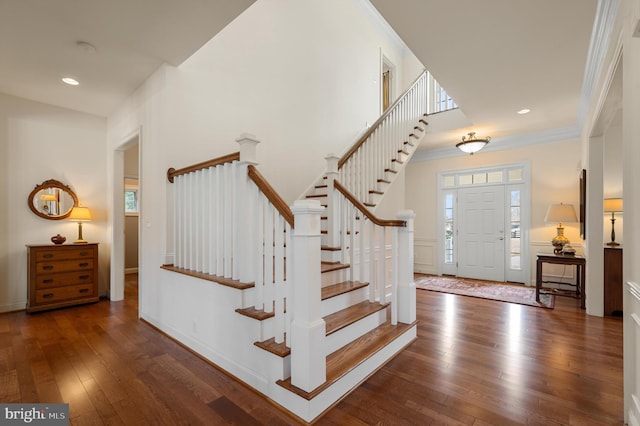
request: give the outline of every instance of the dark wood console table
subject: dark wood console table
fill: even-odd
[[[575,256],[548,254],[541,253],[537,255],[536,284],[536,301],[540,302],[540,295],[543,282],[544,283],[553,283],[573,286],[576,288],[575,293],[575,298],[580,298],[581,308],[585,309],[585,281],[586,259],[581,256]],[[550,281],[542,281],[542,265],[545,263],[552,264],[571,265],[576,266],[576,280],[575,284]]]

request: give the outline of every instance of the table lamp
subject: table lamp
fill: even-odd
[[[557,235],[553,238],[552,243],[554,247],[554,254],[561,254],[565,245],[569,243],[569,241],[564,235],[563,223],[572,222],[577,222],[577,216],[573,205],[560,203],[561,204],[553,204],[549,206],[544,219],[546,223],[558,223],[557,230]]]
[[[80,207],[78,206],[73,208],[69,216],[69,220],[74,221],[78,223],[78,239],[73,243],[78,244],[85,244],[88,242],[83,239],[82,232],[82,223],[87,222],[92,220],[91,213],[87,207]]]
[[[615,212],[621,213],[623,210],[623,199],[619,198],[610,198],[604,200],[604,211],[607,213],[611,212],[611,241],[605,245],[613,247],[621,245],[615,241],[615,232],[614,228],[615,220]]]

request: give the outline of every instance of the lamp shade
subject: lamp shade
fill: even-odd
[[[91,221],[92,219],[91,213],[87,207],[73,207],[73,208],[69,216],[69,220],[77,222],[84,222]]]
[[[577,222],[577,216],[573,205],[560,203],[561,204],[553,204],[549,206],[547,212],[545,216],[545,222],[550,223]]]
[[[623,199],[619,198],[610,198],[604,200],[604,212],[622,212],[623,210]]]
[[[491,139],[490,137],[480,138],[476,137],[474,132],[469,132],[468,135],[462,137],[462,141],[455,145],[457,148],[466,153],[472,154],[481,150],[484,146],[488,144]]]

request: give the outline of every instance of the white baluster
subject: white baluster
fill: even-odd
[[[255,242],[255,260],[256,260],[254,277],[255,281],[255,285],[254,289],[255,293],[255,309],[264,309],[264,217],[263,200],[265,197],[256,188],[255,190],[258,195],[258,200],[256,204],[255,217],[254,234],[256,239]]]
[[[264,295],[264,312],[273,312],[274,290],[274,284],[273,286],[274,277],[273,273],[274,267],[274,209],[265,196],[263,202],[264,216],[264,248],[264,286],[265,290]]]
[[[386,231],[385,227],[380,227],[380,237],[378,255],[378,267],[377,288],[379,303],[383,304],[386,303],[386,266],[385,257],[386,235]]]
[[[399,265],[398,252],[398,227],[391,227],[392,244],[391,251],[391,291],[391,325],[397,325],[398,319],[398,269]]]
[[[232,278],[232,227],[233,215],[231,199],[232,197],[232,180],[231,163],[226,163],[221,167],[223,167],[225,179],[224,180],[224,229],[223,234],[224,244],[223,242],[224,250],[224,260],[223,269],[225,278]]]
[[[293,251],[292,242],[292,229],[288,223],[285,223],[285,228],[286,232],[285,239],[286,247],[285,254],[286,252],[285,265],[285,277],[284,285],[285,303],[293,303],[293,289],[291,276],[292,276]],[[287,347],[291,347],[291,324],[294,318],[292,311],[294,309],[288,309],[285,313],[284,319],[285,331],[285,344]]]
[[[369,302],[375,302],[376,274],[375,250],[376,240],[376,226],[372,221],[368,221],[368,225],[370,238],[369,237],[368,256],[368,272],[369,292]]]
[[[274,309],[276,314],[275,319],[275,342],[280,343],[284,342],[285,327],[284,308],[285,310],[284,299],[286,297],[285,290],[284,270],[285,254],[285,250],[284,241],[285,237],[284,220],[282,216],[276,212],[274,227],[274,281],[275,307]]]
[[[231,187],[231,191],[229,203],[231,204],[231,234],[230,238],[231,250],[231,271],[230,275],[232,279],[239,280],[239,259],[241,255],[239,251],[239,244],[238,240],[239,232],[239,222],[242,216],[239,210],[239,198],[244,196],[244,194],[240,193],[240,188],[238,170],[238,161],[231,162],[231,170],[230,170],[232,182]]]
[[[182,215],[183,201],[183,183],[182,175],[174,177],[174,256],[174,266],[181,268],[183,264],[183,219]]]

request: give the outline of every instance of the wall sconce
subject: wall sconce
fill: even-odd
[[[69,220],[73,221],[78,223],[78,239],[73,243],[78,244],[85,244],[88,242],[83,239],[82,232],[82,223],[85,222],[91,221],[92,219],[91,213],[87,207],[73,207],[73,208],[69,216]]]
[[[544,220],[547,223],[558,223],[557,230],[557,235],[553,238],[552,243],[554,247],[554,254],[562,254],[565,245],[569,244],[569,240],[564,235],[564,229],[562,225],[563,222],[568,223],[577,222],[577,216],[573,205],[566,205],[561,203],[559,204],[553,204],[549,206]]]
[[[477,152],[483,148],[488,144],[491,139],[490,137],[478,138],[475,136],[475,132],[469,132],[468,135],[462,137],[462,141],[455,146],[462,151],[471,155]]]
[[[619,198],[610,198],[604,200],[604,213],[611,213],[611,241],[605,245],[613,247],[621,245],[615,241],[615,234],[614,225],[616,220],[614,216],[616,212],[621,213],[623,210],[623,199]]]

